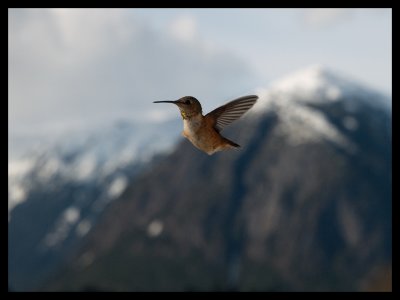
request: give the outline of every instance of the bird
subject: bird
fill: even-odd
[[[202,112],[202,107],[199,101],[194,96],[186,96],[174,101],[169,100],[161,101],[155,101],[152,103],[171,103],[177,105],[180,111],[183,121],[183,128],[182,135],[186,138],[196,147],[209,155],[211,155],[219,151],[241,147],[238,144],[222,136],[220,132],[227,126],[238,119],[252,107],[258,99],[258,95],[247,95],[231,101],[213,110],[204,116]]]

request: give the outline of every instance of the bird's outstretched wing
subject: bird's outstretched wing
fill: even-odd
[[[254,95],[250,95],[248,96],[244,96],[229,102],[228,103],[217,108],[206,115],[209,119],[213,120],[214,124],[214,128],[219,132],[225,127],[234,121],[238,119],[257,102],[258,96]]]

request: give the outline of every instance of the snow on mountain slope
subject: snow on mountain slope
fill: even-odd
[[[296,71],[280,79],[271,82],[268,88],[273,94],[283,94],[289,101],[306,102],[313,102],[315,103],[329,101],[338,101],[342,98],[350,96],[352,97],[356,96],[374,106],[384,106],[391,107],[391,102],[388,97],[384,97],[376,91],[365,86],[353,79],[339,72],[331,70],[320,65],[314,65],[304,69]],[[350,104],[349,109],[356,108]],[[378,102],[376,98],[378,94]],[[355,102],[351,104],[357,105]]]
[[[357,151],[357,147],[332,124],[321,111],[315,108],[315,106],[336,102],[346,99],[344,103],[349,116],[344,116],[342,121],[344,126],[350,130],[356,130],[358,126],[357,120],[351,116],[357,110],[360,105],[360,101],[365,102],[369,105],[385,111],[391,110],[391,102],[389,98],[374,91],[337,73],[316,65],[293,73],[280,80],[271,82],[268,88],[259,88],[257,94],[261,97],[253,112],[255,114],[269,110],[273,110],[277,112],[282,122],[277,129],[280,133],[286,135],[288,139],[294,146],[305,142],[316,141],[323,139],[328,140],[334,143],[338,146],[350,152]]]
[[[150,160],[153,155],[158,152],[171,150],[179,134],[180,120],[175,120],[160,124],[135,124],[124,121],[120,121],[109,127],[99,128],[89,132],[64,134],[56,140],[44,145],[35,145],[29,148],[20,156],[10,158],[8,166],[9,192],[9,213],[17,205],[23,202],[32,189],[45,185],[56,178],[65,182],[78,182],[103,181],[119,169],[134,163],[144,163]],[[108,195],[114,197],[121,192],[121,184],[111,183]],[[159,131],[160,126],[170,128],[170,131]],[[165,132],[171,133],[166,136]]]
[[[72,181],[90,181],[95,177],[100,180],[105,178],[119,168],[135,161],[142,162],[150,160],[153,154],[159,151],[171,149],[178,137],[181,129],[181,123],[178,118],[162,125],[158,124],[148,124],[138,127],[122,120],[112,127],[99,128],[95,131],[71,134],[62,136],[55,142],[46,147],[36,145],[35,149],[16,159],[12,157],[9,163],[9,211],[24,200],[33,184],[26,179],[26,175],[32,172],[35,174],[35,184],[39,182],[44,183],[57,175]],[[277,112],[282,122],[276,130],[282,134],[288,136],[290,142],[295,145],[310,141],[325,139],[350,152],[357,151],[357,147],[332,124],[320,110],[315,109],[314,105],[337,102],[346,97],[345,106],[349,114],[342,119],[343,126],[350,130],[357,130],[358,124],[352,114],[359,107],[359,99],[375,107],[386,110],[391,110],[391,100],[387,97],[377,93],[342,75],[317,65],[295,72],[279,80],[271,82],[267,88],[259,88],[256,93],[260,98],[254,108],[250,110],[249,115],[260,113],[271,109]],[[170,130],[165,130],[166,126],[170,126]]]

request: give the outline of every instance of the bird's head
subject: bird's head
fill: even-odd
[[[195,98],[191,96],[186,96],[174,101],[166,100],[168,101],[155,101],[152,103],[172,103],[177,105],[180,110],[183,119],[186,119],[196,115],[200,113],[202,113],[202,108],[200,102]]]

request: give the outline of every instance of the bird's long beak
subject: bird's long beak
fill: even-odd
[[[152,103],[170,103],[177,104],[177,101],[171,101],[167,100],[169,101],[155,101]]]

